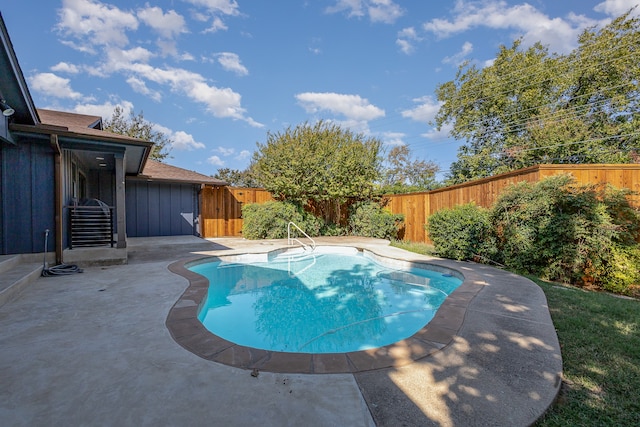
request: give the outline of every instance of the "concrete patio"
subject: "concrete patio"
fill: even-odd
[[[188,236],[167,238],[129,239],[127,265],[86,267],[83,274],[41,278],[0,308],[0,418],[5,426],[107,425],[172,426],[228,425],[383,426],[527,426],[540,417],[556,397],[561,381],[562,361],[558,342],[542,290],[528,279],[483,265],[430,258],[390,247],[386,241],[360,238],[319,238],[319,244],[342,244],[367,249],[376,254],[414,262],[429,262],[460,271],[466,282],[450,296],[428,338],[439,345],[439,350],[409,363],[398,363],[386,368],[331,374],[306,374],[261,371],[256,378],[250,369],[237,368],[201,358],[175,342],[165,324],[168,314],[190,283],[167,269],[174,261],[198,256],[267,251],[286,246],[286,240],[252,241],[241,239],[217,239],[209,241]]]

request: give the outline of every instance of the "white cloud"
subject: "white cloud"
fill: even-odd
[[[140,20],[152,28],[161,35],[161,37],[169,39],[178,35],[187,32],[185,20],[182,16],[173,10],[171,10],[166,13],[159,7],[150,7],[148,4],[146,8],[138,10],[137,15]]]
[[[70,80],[65,78],[60,77],[52,73],[39,73],[30,78],[30,85],[33,90],[40,92],[46,95],[58,98],[75,99],[82,98],[82,94],[73,90],[70,84]]]
[[[196,6],[200,6],[206,8],[210,12],[218,14],[218,13],[231,16],[239,15],[238,3],[234,0],[184,0],[187,2]]]
[[[398,32],[396,43],[400,48],[402,52],[408,55],[412,53],[415,49],[413,42],[418,42],[422,40],[418,35],[414,27],[408,27]]]
[[[107,61],[105,61],[105,69],[108,70],[110,69],[116,71],[122,68],[126,68],[130,63],[148,63],[155,55],[150,51],[142,47],[136,47],[128,50],[118,49],[107,49],[106,53],[107,57]]]
[[[233,148],[227,148],[220,146],[216,148],[215,151],[226,157],[229,156],[233,155],[235,153],[235,149]]]
[[[391,24],[404,14],[404,10],[392,0],[337,0],[336,4],[325,9],[326,13],[335,13],[346,12],[348,17],[362,17],[366,15],[373,22],[379,22]]]
[[[108,101],[102,104],[78,104],[73,108],[73,112],[81,114],[99,116],[106,120],[111,119],[114,111],[117,106],[121,108],[124,116],[128,118],[133,111],[133,104],[129,101],[121,101],[117,103],[113,103]]]
[[[305,110],[310,113],[314,114],[321,111],[326,111],[345,116],[348,120],[363,121],[373,120],[385,116],[385,111],[372,104],[367,100],[357,95],[353,95],[332,93],[320,93],[308,92],[298,94],[295,96]]]
[[[473,50],[473,44],[467,41],[463,45],[460,52],[454,54],[454,55],[446,57],[441,61],[444,63],[451,64],[457,66],[459,66],[465,59]]]
[[[76,65],[67,63],[65,62],[59,62],[59,63],[51,67],[50,69],[55,72],[61,72],[71,74],[76,74],[80,72],[80,70]]]
[[[246,111],[241,105],[241,95],[228,88],[220,88],[209,85],[203,75],[179,68],[157,68],[145,63],[129,62],[130,57],[135,59],[136,55],[126,55],[127,52],[138,52],[139,47],[125,52],[119,51],[110,53],[110,57],[104,67],[110,67],[110,71],[129,74],[134,73],[139,80],[144,79],[163,85],[168,85],[173,92],[182,93],[193,101],[204,104],[208,112],[219,118],[230,118],[244,121],[255,128],[264,126],[246,115]]]
[[[404,14],[404,12],[400,6],[396,4],[391,0],[370,0],[368,7],[369,16],[372,22],[379,22],[391,24]]]
[[[432,122],[443,103],[435,100],[429,96],[426,96],[414,99],[413,101],[420,104],[411,109],[402,111],[401,115],[406,118],[409,118],[415,121],[427,124]]]
[[[156,42],[157,46],[160,48],[162,57],[171,56],[178,57],[178,51],[176,41],[172,40],[161,39]]]
[[[211,24],[209,28],[204,31],[204,33],[208,33],[210,32],[214,33],[220,31],[225,31],[229,28],[227,26],[222,19],[218,17],[214,17]]]
[[[364,0],[337,0],[336,4],[325,9],[326,13],[337,13],[347,11],[349,17],[360,17],[364,16],[364,3],[363,5]]]
[[[247,68],[241,64],[240,58],[237,54],[229,52],[223,52],[216,55],[218,61],[222,66],[225,70],[234,72],[236,74],[241,76],[245,76],[249,74],[249,72]]]
[[[91,49],[85,45],[101,45],[124,46],[129,42],[125,31],[138,29],[138,21],[132,12],[123,11],[116,7],[91,0],[63,0],[63,7],[58,11],[59,19],[57,29],[64,34],[76,38],[78,42],[72,42],[71,46],[81,50]]]
[[[396,39],[396,43],[402,52],[408,55],[414,52],[415,48],[411,42],[405,39],[398,39],[400,38]]]
[[[101,116],[104,120],[110,120],[116,107],[121,107],[124,117],[128,117],[134,112],[134,104],[128,101],[121,101],[117,103],[106,102],[102,104],[77,104],[72,111],[82,114]],[[179,150],[193,151],[191,150],[205,148],[205,144],[196,141],[192,135],[182,131],[175,131],[165,126],[155,123],[150,122],[154,131],[159,132],[163,134],[172,141],[171,148]]]
[[[127,82],[135,92],[145,95],[157,102],[161,101],[162,97],[161,93],[157,91],[149,89],[144,81],[136,77],[131,77],[127,78]]]
[[[382,140],[383,140],[385,144],[393,146],[401,145],[405,145],[404,139],[407,135],[405,133],[397,132],[385,132],[382,136]]]
[[[216,32],[222,30],[227,30],[227,26],[219,15],[236,16],[240,15],[239,7],[235,0],[183,0],[193,5],[204,8],[206,12],[195,12],[196,19],[205,22],[210,18],[212,19],[212,23],[208,29],[204,31],[205,33],[212,32]]]
[[[633,10],[632,15],[636,16],[640,16],[640,2],[632,0],[607,0],[601,3],[600,3],[594,7],[594,10],[608,15],[612,17],[617,17],[629,11],[633,6],[637,7]]]
[[[508,29],[516,31],[523,39],[524,45],[531,45],[538,41],[545,45],[550,46],[552,51],[563,53],[571,51],[575,46],[577,37],[586,26],[598,23],[583,16],[572,14],[565,19],[559,18],[551,18],[544,14],[528,3],[510,6],[504,0],[491,0],[482,2],[459,0],[454,7],[452,20],[437,18],[423,24],[423,29],[434,34],[440,38],[446,38],[454,34],[461,33],[479,27],[486,27],[492,29]]]
[[[139,9],[137,13],[138,18],[159,34],[161,38],[156,43],[160,48],[163,56],[178,56],[178,51],[175,38],[180,34],[188,32],[186,26],[185,19],[179,14],[172,9],[166,13],[159,7],[151,7],[147,4],[146,9]]]
[[[195,57],[191,54],[187,52],[185,52],[180,55],[179,59],[183,61],[191,61],[195,60]]]
[[[195,141],[192,135],[187,133],[183,131],[174,131],[171,129],[162,125],[156,123],[152,123],[153,131],[160,132],[172,141],[171,147],[177,150],[191,151],[195,149],[201,149],[206,147],[203,143]]]
[[[364,120],[346,119],[348,120],[328,120],[329,123],[334,123],[338,126],[343,129],[348,129],[354,133],[357,134],[367,135],[371,135],[371,131],[369,127],[368,122]]]
[[[94,47],[101,48],[103,61],[99,64],[83,66],[83,71],[95,76],[107,77],[115,73],[123,74],[131,88],[158,101],[161,97],[161,90],[151,90],[151,82],[169,89],[205,106],[207,111],[215,117],[242,120],[254,127],[264,126],[250,117],[241,104],[241,95],[230,88],[220,88],[210,84],[204,76],[184,69],[167,67],[161,68],[150,65],[150,61],[158,55],[143,47],[128,47],[127,31],[138,29],[138,19],[158,31],[162,36],[159,44],[164,54],[177,55],[177,50],[171,38],[186,31],[184,18],[173,11],[165,12],[157,7],[146,6],[138,10],[138,14],[92,0],[63,0],[63,5],[59,12],[58,29],[70,46],[92,52]],[[36,75],[34,89],[59,97],[76,99],[82,95],[71,90],[69,81],[51,74]],[[187,0],[193,5],[203,7],[210,17],[219,15],[232,16],[240,14],[235,0]],[[236,54],[223,53],[218,59],[224,68],[245,76],[249,71],[241,64]],[[47,78],[54,84],[49,86],[42,81]]]
[[[234,158],[237,160],[245,160],[251,157],[252,155],[252,153],[250,151],[246,150],[241,150],[239,154]]]
[[[183,131],[177,131],[171,135],[172,142],[172,147],[178,150],[186,150],[190,151],[194,149],[200,149],[205,148],[205,144],[195,141],[192,135],[187,133]]]
[[[224,161],[217,156],[212,156],[207,159],[207,163],[208,163],[212,165],[221,167],[225,165]]]

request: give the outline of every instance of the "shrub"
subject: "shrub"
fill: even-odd
[[[602,287],[607,291],[624,294],[636,297],[640,297],[640,245],[632,246],[614,247],[607,261],[602,280]]]
[[[347,229],[342,227],[338,224],[332,223],[325,223],[322,228],[321,231],[321,235],[324,236],[343,236],[348,234],[348,230]]]
[[[326,226],[323,220],[309,212],[299,209],[302,218],[300,222],[298,223],[294,221],[307,235],[312,236],[317,236],[324,235],[322,230]],[[296,231],[296,235],[297,237],[300,233]]]
[[[287,238],[288,226],[289,222],[293,222],[309,236],[317,236],[322,234],[322,230],[326,227],[323,220],[304,210],[299,206],[291,202],[275,201],[271,201],[259,204],[247,204],[242,207],[243,226],[242,233],[245,238],[250,239],[272,239]],[[302,234],[295,227],[291,227],[291,231],[292,237],[298,237]]]
[[[259,204],[247,204],[242,206],[242,212],[243,222],[242,233],[245,238],[250,239],[270,239],[287,238],[287,227],[289,222],[292,221],[300,226],[302,224],[303,216],[300,212],[298,207],[292,203],[276,201],[271,201]]]
[[[443,257],[461,260],[473,259],[476,254],[491,258],[493,253],[489,231],[488,211],[473,204],[465,204],[449,209],[442,209],[429,216],[425,227],[438,255]]]
[[[383,209],[378,203],[372,202],[364,202],[356,204],[351,207],[351,213],[349,219],[349,226],[351,234],[359,236],[388,239],[392,239],[397,237],[398,231],[404,220],[404,214],[393,214]]]
[[[637,259],[638,212],[631,208],[626,199],[627,191],[592,185],[576,185],[570,174],[547,178],[535,184],[521,183],[510,188],[501,196],[491,210],[490,221],[495,238],[499,258],[506,266],[519,272],[533,274],[542,278],[581,285],[589,285],[624,293],[633,282],[637,282],[637,271],[628,267]]]

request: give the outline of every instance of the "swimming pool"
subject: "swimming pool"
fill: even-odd
[[[209,282],[208,292],[197,317],[210,332],[233,343],[252,348],[281,352],[318,354],[350,352],[385,346],[412,336],[430,321],[445,298],[463,282],[450,274],[432,270],[423,265],[403,268],[373,257],[354,248],[336,247],[319,247],[311,254],[299,250],[278,252],[267,257],[246,256],[227,261],[218,258],[190,266],[190,270],[207,278]]]

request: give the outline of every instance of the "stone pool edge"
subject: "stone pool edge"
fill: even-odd
[[[322,374],[355,373],[407,365],[436,353],[452,343],[463,324],[468,306],[475,296],[482,290],[485,283],[474,274],[466,274],[452,267],[439,263],[437,259],[427,261],[423,260],[408,260],[378,253],[370,248],[356,248],[367,252],[373,258],[381,257],[388,261],[406,264],[428,265],[435,268],[455,272],[463,278],[463,283],[445,299],[432,320],[415,334],[408,338],[389,345],[373,349],[346,353],[309,354],[268,351],[239,345],[228,341],[208,331],[197,318],[198,309],[207,295],[209,283],[207,279],[199,274],[188,270],[186,266],[207,259],[221,257],[213,255],[193,257],[174,262],[167,267],[172,272],[187,279],[189,283],[186,289],[169,311],[165,324],[173,339],[185,349],[204,359],[238,368],[279,373]]]

